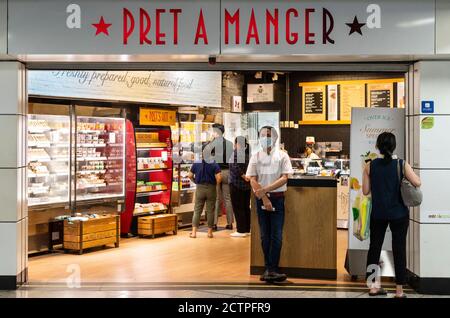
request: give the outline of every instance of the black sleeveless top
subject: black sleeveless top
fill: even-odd
[[[380,220],[394,220],[406,217],[410,212],[403,202],[400,190],[400,182],[397,169],[398,161],[400,160],[400,168],[403,164],[403,160],[394,159],[389,162],[387,162],[382,159],[376,159],[371,162],[370,171],[370,182],[372,198],[372,208],[371,217]],[[400,169],[401,178],[403,178],[403,174],[402,169]]]

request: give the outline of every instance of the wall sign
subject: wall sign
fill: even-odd
[[[169,105],[205,106],[212,107],[221,107],[222,82],[221,72],[188,72],[166,71],[28,71],[28,87],[30,95],[107,100],[153,103]]]
[[[273,102],[274,100],[274,84],[248,84],[247,87],[247,103],[254,103]]]
[[[8,55],[56,54],[106,54],[110,55],[159,54],[223,54],[228,55],[267,54],[287,55],[294,54],[356,55],[361,54],[384,55],[403,54],[408,55],[435,54],[435,2],[419,0],[379,0],[375,2],[368,0],[323,1],[257,0],[202,0],[192,1],[170,0],[140,0],[78,0],[74,1],[34,0],[8,1]]]
[[[140,125],[159,126],[171,126],[175,125],[176,121],[176,112],[168,110],[156,109],[145,108],[141,107],[139,113],[139,121]]]
[[[232,112],[238,112],[238,113],[242,112],[242,96],[233,96],[232,99]]]
[[[421,104],[421,109],[422,113],[429,114],[435,113],[434,112],[434,101],[422,101]]]

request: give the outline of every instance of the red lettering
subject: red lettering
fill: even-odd
[[[140,8],[140,43],[141,45],[145,43],[148,44],[152,44],[151,40],[147,38],[147,34],[149,33],[151,26],[151,22],[150,17],[146,11],[144,9]]]
[[[266,44],[271,44],[271,25],[274,29],[274,44],[278,44],[279,42],[279,11],[280,10],[276,9],[274,11],[274,15],[271,14],[269,10],[266,10]]]
[[[124,8],[123,11],[123,44],[126,45],[128,44],[128,40],[129,36],[133,33],[135,25],[134,19],[132,14],[128,9]],[[128,26],[128,21],[130,21],[130,26]]]
[[[315,11],[315,9],[311,8],[307,8],[305,11],[305,43],[309,45],[311,44],[315,44],[315,43],[314,39],[312,39],[315,35],[315,33],[311,33],[310,30],[310,13],[314,13]]]
[[[166,12],[166,10],[164,9],[156,9],[156,44],[159,45],[165,45],[165,39],[166,34],[161,32],[161,14]]]
[[[254,38],[257,45],[260,44],[260,43],[257,26],[254,10],[253,8],[252,10],[249,26],[247,34],[246,45],[250,44],[251,39]]]
[[[207,33],[202,9],[201,8],[196,32],[195,41],[195,45],[198,45],[200,39],[203,39],[204,44],[207,45],[208,43]]]
[[[178,16],[182,11],[182,9],[170,9],[170,13],[174,14],[173,15],[174,21],[173,19],[174,27],[173,26],[174,33],[174,45],[177,45],[178,43]]]
[[[293,45],[297,43],[299,38],[298,33],[296,32],[291,32],[291,15],[293,15],[293,17],[298,17],[299,15],[297,10],[293,8],[291,8],[286,11],[286,40],[288,44]]]
[[[228,11],[229,10],[225,10],[225,44],[229,44],[229,24],[235,24],[236,22],[235,33],[235,44],[240,44],[239,30],[240,24],[239,26],[240,14],[240,10],[238,9],[232,17]]]
[[[323,36],[322,41],[324,45],[328,42],[332,44],[336,43],[335,42],[334,40],[330,38],[330,35],[333,30],[334,26],[334,20],[332,15],[328,10],[324,8],[323,11]],[[329,20],[330,24],[328,27],[328,22]]]

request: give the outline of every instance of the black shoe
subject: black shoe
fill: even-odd
[[[270,272],[267,277],[266,282],[275,282],[279,283],[284,281],[287,279],[287,275],[285,274],[274,272]]]
[[[218,229],[217,225],[214,225],[212,229],[214,230],[212,231],[217,231]]]
[[[230,225],[226,225],[226,229],[229,230],[233,230],[233,225],[232,224]]]
[[[260,281],[267,281],[267,279],[269,275],[269,273],[267,269],[260,277]]]

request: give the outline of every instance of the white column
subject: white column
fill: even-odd
[[[25,66],[18,62],[0,62],[0,261],[0,289],[15,289],[19,285],[27,280],[27,256],[28,224],[27,198],[26,153],[27,135],[26,122],[27,102],[26,75]]]
[[[450,294],[450,249],[447,244],[450,240],[450,61],[426,61],[416,63],[410,75],[413,79],[414,84],[409,88],[410,104],[411,108],[408,117],[409,135],[409,159],[414,169],[421,176],[424,199],[420,207],[412,208],[408,249],[408,269],[413,273],[412,284],[419,292],[430,293],[445,293]],[[434,108],[433,113],[427,113],[422,108],[423,102],[434,102]]]

